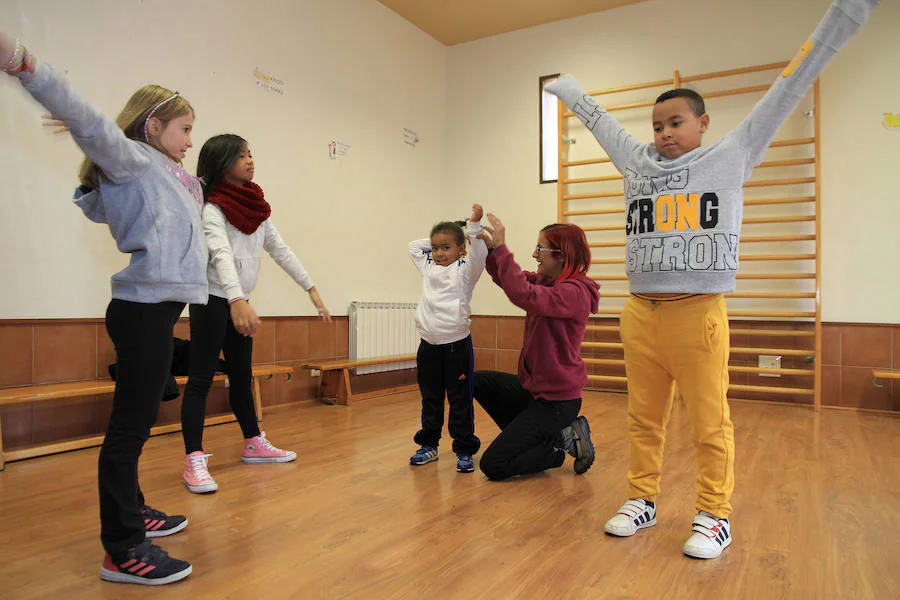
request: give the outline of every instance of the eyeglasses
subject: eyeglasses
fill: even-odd
[[[542,253],[557,253],[561,251],[558,249],[545,248],[540,246],[541,245],[537,245],[535,249],[535,252],[540,255]]]

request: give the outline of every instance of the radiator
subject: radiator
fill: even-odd
[[[415,323],[416,303],[362,302],[351,302],[349,313],[349,354],[351,359],[377,358],[396,355],[416,354],[420,339],[417,333]],[[416,366],[416,361],[408,361],[360,367],[355,368],[355,374],[365,374],[411,368]]]

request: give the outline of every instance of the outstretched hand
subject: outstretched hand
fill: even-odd
[[[310,298],[317,310],[320,320],[328,323],[333,322],[330,313],[324,304],[315,286],[314,286],[308,290],[308,292]]]
[[[15,49],[15,45],[16,43],[14,39],[9,37],[4,31],[0,30],[0,68],[5,68],[9,63]]]
[[[12,76],[24,71],[33,73],[35,68],[35,59],[22,44],[8,35],[4,31],[0,30],[0,70]]]
[[[70,131],[69,127],[61,120],[49,114],[44,114],[42,117],[42,124],[45,128],[52,129],[52,134],[64,134]]]
[[[551,81],[544,85],[543,90],[554,95],[558,96],[559,91],[557,86],[558,82],[564,78],[568,75],[566,72],[561,72],[558,78]]]
[[[481,237],[489,247],[495,247],[505,243],[505,227],[499,219],[492,213],[488,213],[487,216],[490,226],[485,225],[484,227],[489,237],[484,234]]]
[[[476,203],[472,205],[472,214],[469,220],[472,222],[480,222],[483,216],[483,207],[479,204]]]

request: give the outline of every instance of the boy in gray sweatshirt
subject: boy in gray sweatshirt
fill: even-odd
[[[742,187],[764,156],[773,136],[829,61],[868,18],[877,4],[876,0],[836,0],[815,31],[746,119],[736,128],[710,147],[699,145],[709,123],[702,97],[690,90],[678,89],[659,95],[653,110],[654,144],[638,143],[567,74],[548,86],[590,130],[624,177],[626,212],[626,267],[631,295],[621,314],[620,332],[624,348],[629,395],[628,423],[631,448],[628,500],[605,525],[606,533],[626,537],[655,524],[665,431],[676,382],[687,406],[698,463],[696,515],[682,552],[696,558],[715,558],[731,543],[730,500],[734,485],[734,433],[727,401],[729,341],[728,318],[723,294],[734,290],[743,204]]]

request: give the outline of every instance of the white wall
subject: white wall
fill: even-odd
[[[830,321],[900,323],[900,229],[900,188],[894,185],[900,165],[900,128],[887,129],[882,122],[883,113],[900,113],[900,3],[882,0],[878,11],[862,33],[847,50],[846,54],[837,58],[822,81],[823,158],[822,177],[824,207],[822,221],[823,249],[823,319]]]
[[[273,207],[273,220],[306,267],[333,313],[342,314],[352,299],[416,299],[421,285],[405,251],[407,240],[426,236],[432,223],[444,217],[468,214],[466,201],[442,206],[446,119],[446,48],[374,0],[238,1],[111,0],[80,2],[65,0],[5,0],[0,6],[0,27],[24,40],[35,54],[66,73],[75,88],[113,119],[134,90],[149,82],[180,90],[197,109],[193,148],[185,164],[193,172],[202,141],[217,133],[234,132],[248,139],[256,160],[256,178]],[[0,295],[0,318],[100,317],[109,299],[109,276],[127,263],[127,257],[117,252],[105,226],[90,223],[70,201],[80,156],[71,139],[53,136],[40,127],[41,108],[9,77],[0,77],[0,175],[4,182],[0,196],[0,276],[5,292]],[[267,260],[253,301],[262,315],[315,314],[304,292]],[[284,96],[263,93],[252,76],[257,66],[284,81]],[[331,161],[326,147],[333,137],[350,145],[349,155]],[[403,128],[417,132],[421,142],[414,148],[403,143]]]
[[[507,223],[509,243],[523,267],[534,268],[530,256],[539,227],[556,220],[556,186],[538,184],[538,154],[537,89],[539,76],[569,71],[589,90],[671,78],[675,67],[686,73],[700,73],[787,60],[811,33],[829,5],[828,0],[652,0],[648,2],[502,35],[450,48],[448,71],[448,198],[479,198]],[[900,322],[900,275],[893,263],[900,250],[896,228],[900,198],[884,176],[900,163],[900,131],[889,131],[881,126],[882,112],[900,112],[900,80],[892,66],[900,55],[900,6],[884,1],[872,20],[832,63],[821,78],[822,125],[823,319],[829,321]],[[472,306],[475,313],[519,314],[486,279],[479,283]],[[650,141],[649,109],[643,120],[630,118],[625,124],[641,141]],[[725,132],[715,130],[721,121],[714,112],[708,142]],[[579,136],[577,146],[596,143],[588,136]]]
[[[248,137],[257,160],[257,178],[273,205],[273,220],[309,270],[330,308],[340,315],[352,299],[416,299],[421,285],[405,254],[406,241],[424,235],[437,219],[464,217],[475,200],[497,213],[509,227],[509,242],[524,267],[534,268],[530,255],[539,227],[556,220],[556,186],[538,184],[537,82],[540,75],[568,70],[590,89],[671,77],[673,68],[696,73],[782,60],[792,56],[823,15],[829,0],[656,0],[446,48],[373,0],[262,0],[256,3],[201,0],[5,0],[0,5],[0,27],[25,39],[34,52],[63,71],[85,96],[113,118],[133,90],[149,81],[180,89],[198,110],[194,148],[185,164],[192,170],[202,141],[227,130]],[[823,318],[828,321],[900,322],[898,273],[892,262],[900,249],[894,223],[900,222],[896,186],[883,184],[900,159],[900,133],[881,126],[882,112],[900,113],[900,81],[893,68],[900,53],[900,5],[884,1],[875,17],[822,75],[823,195]],[[90,223],[69,202],[80,157],[74,144],[40,129],[40,110],[10,78],[0,78],[0,178],[0,278],[7,293],[0,295],[0,318],[101,317],[109,297],[108,277],[126,263],[103,226]],[[295,285],[268,260],[253,300],[263,315],[312,314],[311,306]],[[519,314],[485,276],[477,287],[472,309],[478,314]],[[285,96],[265,95],[254,86],[252,68],[260,67],[285,81]],[[329,161],[325,146],[334,137],[352,146],[344,160]],[[627,120],[628,130],[649,141],[649,119]],[[402,143],[402,128],[415,130],[422,140],[415,149]],[[710,136],[725,119],[715,113]]]

